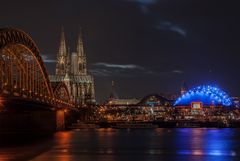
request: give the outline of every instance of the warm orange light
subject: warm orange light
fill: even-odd
[[[56,117],[57,129],[60,130],[65,128],[65,122],[64,111],[62,110],[58,110],[56,114]]]

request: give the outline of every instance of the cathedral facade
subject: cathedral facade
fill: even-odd
[[[93,104],[95,103],[95,99],[94,80],[93,76],[89,75],[87,71],[86,58],[83,45],[83,40],[81,32],[80,33],[78,38],[77,43],[76,51],[71,53],[70,54],[70,50],[67,50],[67,46],[66,44],[65,37],[63,29],[62,28],[59,50],[57,56],[56,70],[56,74],[50,76],[50,80],[52,84],[65,83],[66,87],[67,86],[71,101],[72,102],[78,107],[84,106],[88,104]]]

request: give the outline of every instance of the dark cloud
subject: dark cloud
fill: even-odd
[[[154,72],[143,67],[138,65],[132,64],[115,64],[100,62],[94,64],[92,65],[98,68],[91,68],[90,71],[93,75],[98,76],[102,76],[107,77],[105,76],[112,77],[110,76],[125,77],[142,76],[155,74]]]
[[[148,13],[149,12],[149,8],[152,4],[153,5],[157,3],[157,0],[128,0],[126,1],[137,3],[135,4],[139,5],[140,8],[143,13]]]
[[[108,70],[104,69],[92,69],[88,70],[91,71],[89,72],[95,76],[104,77],[113,75],[112,74],[112,72]]]
[[[43,60],[43,62],[48,63],[56,63],[56,59],[49,58],[49,56],[47,55],[41,54],[41,56]]]
[[[158,1],[156,0],[129,0],[127,1],[136,2],[143,5],[151,5],[156,3]]]
[[[184,29],[177,25],[173,24],[169,22],[161,22],[157,24],[156,27],[157,29],[164,30],[168,30],[176,33],[184,37],[186,37],[187,33]]]
[[[174,70],[171,72],[178,74],[183,74],[184,72],[185,71],[178,70]]]
[[[144,68],[140,66],[133,64],[113,64],[109,63],[99,62],[100,63],[96,63],[93,65],[106,67],[110,68],[114,68],[127,69],[138,69],[143,70]]]

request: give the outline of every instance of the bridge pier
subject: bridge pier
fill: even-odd
[[[4,106],[0,106],[0,135],[16,135],[20,134],[29,135],[42,135],[51,134],[57,131],[64,130],[70,125],[74,122],[76,122],[76,112],[65,108],[61,108],[61,109],[37,102],[30,102],[26,100],[19,99],[1,98],[2,102],[4,102]]]
[[[43,111],[36,110],[32,111],[10,111],[0,112],[0,135],[27,135],[31,136],[35,135],[39,136],[42,135],[46,135],[54,133],[56,129],[56,116],[54,111],[47,110]]]
[[[56,113],[56,130],[65,130],[65,126],[66,128],[65,123],[65,111],[63,110],[57,110]]]
[[[66,110],[57,110],[56,113],[56,130],[60,131],[62,130],[66,130],[74,123],[76,123],[79,118],[79,112],[77,111],[72,110],[68,110],[64,109]]]
[[[52,134],[57,131],[66,130],[73,122],[77,122],[74,116],[74,112],[63,110],[58,110],[54,111],[50,110],[42,110],[20,111],[14,111],[10,110],[12,111],[5,111],[0,112],[0,136],[3,135],[13,135],[17,136],[19,135],[36,136],[34,135],[40,136],[45,135]]]

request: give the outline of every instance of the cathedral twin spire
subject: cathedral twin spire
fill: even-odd
[[[80,32],[77,43],[77,51],[72,53],[71,56],[71,62],[70,59],[70,49],[67,50],[67,49],[64,32],[63,28],[62,27],[61,33],[60,44],[57,58],[56,71],[56,75],[63,76],[67,75],[65,74],[81,75],[85,75],[87,74],[86,63],[86,56],[84,52],[83,43],[82,34],[81,30]],[[70,70],[73,68],[74,68],[74,70]]]
[[[56,75],[65,75],[66,73],[67,65],[66,63],[68,55],[67,56],[67,52],[65,38],[64,32],[62,27],[61,33],[60,44],[57,58],[56,71]]]
[[[83,38],[82,33],[82,31],[80,27],[80,32],[77,43],[77,58],[78,56],[77,63],[78,65],[77,70],[78,74],[87,74],[86,61],[86,56],[84,52],[83,41],[82,36]]]
[[[80,32],[78,37],[77,46],[77,54],[78,52],[80,56],[83,56],[84,55],[83,44],[82,35],[82,31],[80,28]]]
[[[67,50],[65,38],[64,31],[63,27],[61,30],[61,33],[60,43],[59,50],[59,56],[66,56]]]

